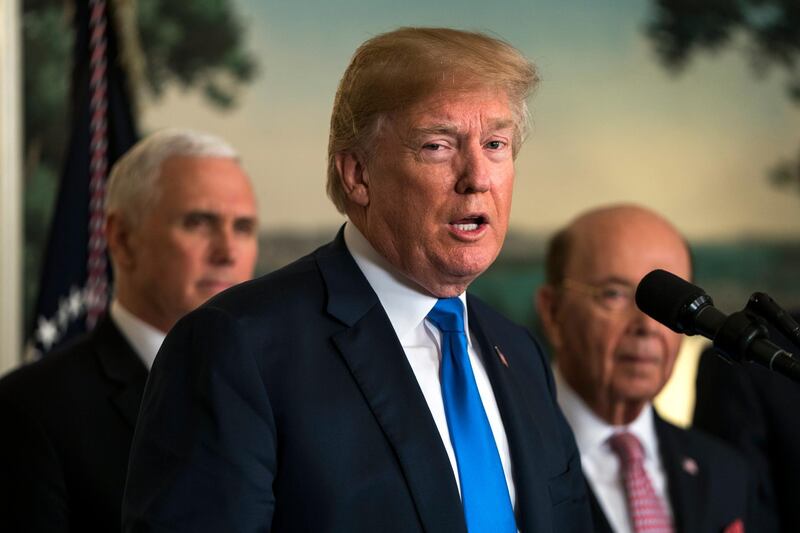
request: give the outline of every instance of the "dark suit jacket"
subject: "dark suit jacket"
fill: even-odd
[[[61,351],[12,373],[0,380],[0,427],[4,428],[0,442],[0,530],[12,532],[56,532],[60,531],[111,532],[120,530],[120,513],[128,455],[138,409],[147,374],[146,368],[112,322],[107,318],[100,321],[94,331]]]
[[[161,348],[148,383],[133,445],[122,517],[126,531],[418,532],[466,533],[462,508],[452,470],[432,416],[386,313],[345,246],[341,231],[335,241],[288,267],[225,292],[178,323]],[[470,326],[479,343],[507,433],[517,494],[517,520],[521,531],[583,532],[591,528],[588,500],[573,437],[554,401],[552,376],[539,346],[523,328],[516,326],[473,297],[468,299]],[[494,347],[503,352],[509,367],[503,365]]]
[[[747,524],[754,489],[752,475],[743,457],[725,445],[697,431],[682,429],[666,422],[656,414],[655,425],[661,457],[667,477],[667,492],[673,512],[676,533],[712,533],[721,532],[738,518]],[[588,489],[596,533],[613,532],[594,493]]]
[[[701,355],[697,378],[697,389],[694,425],[725,440],[740,450],[754,467],[758,478],[758,531],[800,532],[800,385],[781,375],[754,364],[727,364],[710,349]],[[774,330],[769,338],[796,356],[798,350]]]

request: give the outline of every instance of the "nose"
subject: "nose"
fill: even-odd
[[[652,335],[660,331],[666,327],[644,313],[634,306],[632,311],[632,315],[628,327],[628,332],[638,336],[645,336]]]
[[[471,143],[464,153],[459,171],[459,178],[456,184],[456,191],[460,194],[470,194],[486,192],[491,188],[491,177],[489,167],[489,161],[487,161],[483,148],[479,143]]]
[[[232,265],[235,261],[235,236],[231,227],[224,226],[217,229],[212,238],[211,243],[211,249],[210,260],[213,265],[221,266]]]

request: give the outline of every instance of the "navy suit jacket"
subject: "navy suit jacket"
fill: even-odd
[[[786,377],[754,363],[730,364],[721,359],[711,348],[701,355],[697,376],[694,426],[725,440],[743,453],[755,470],[758,481],[757,531],[800,532],[800,410],[800,385]],[[771,331],[771,339],[783,348],[796,354],[798,349],[776,331]],[[794,314],[795,320],[800,320],[800,316]]]
[[[749,468],[742,457],[727,446],[697,431],[679,428],[663,420],[655,413],[655,427],[661,456],[667,479],[667,492],[673,512],[675,531],[679,533],[713,533],[722,532],[738,519],[745,525],[749,523],[749,517],[752,509],[754,492],[754,481]],[[602,533],[613,531],[594,493],[589,489],[595,531]]]
[[[0,442],[0,530],[18,532],[119,532],[122,499],[130,447],[139,406],[147,375],[147,369],[111,320],[104,317],[92,332],[40,361],[13,372],[0,381],[0,427],[4,428]]]
[[[409,363],[379,300],[348,252],[341,231],[334,242],[276,272],[225,292],[179,322],[168,336],[151,371],[134,439],[123,511],[124,531],[225,531],[394,532],[467,533],[459,494],[444,446]],[[584,532],[591,529],[591,517],[575,441],[555,402],[552,377],[541,349],[526,330],[513,324],[476,299],[468,297],[470,325],[480,347],[508,437],[517,496],[516,515],[520,531]]]

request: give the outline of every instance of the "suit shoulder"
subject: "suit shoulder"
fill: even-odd
[[[51,404],[67,398],[71,390],[93,379],[100,371],[95,355],[95,344],[91,335],[83,335],[65,347],[35,362],[27,364],[17,369],[0,379],[0,404]]]
[[[323,283],[314,256],[310,254],[286,266],[255,279],[237,285],[219,294],[208,301],[203,307],[214,307],[237,317],[264,313],[276,308],[286,310],[294,305],[319,298],[323,291]]]

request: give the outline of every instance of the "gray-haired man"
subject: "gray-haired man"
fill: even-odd
[[[120,511],[129,450],[139,406],[148,371],[166,333],[179,318],[221,290],[251,278],[257,254],[256,205],[249,180],[239,164],[236,152],[224,141],[211,135],[187,130],[164,130],[147,137],[122,157],[111,171],[106,200],[106,235],[115,277],[115,293],[109,312],[91,333],[39,362],[16,371],[0,381],[0,423],[5,435],[0,441],[0,521],[7,531],[119,531]]]

